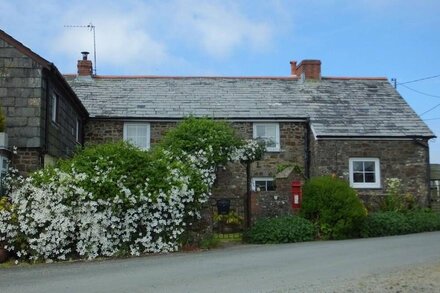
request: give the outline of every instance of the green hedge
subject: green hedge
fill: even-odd
[[[258,220],[250,230],[246,232],[244,237],[247,242],[264,244],[269,243],[286,243],[308,241],[314,240],[316,235],[316,230],[314,225],[309,221],[303,218],[296,216],[283,216],[281,217],[264,219]]]
[[[424,210],[418,210],[405,213],[393,211],[371,213],[366,219],[362,227],[361,234],[362,237],[375,237],[405,234],[440,230],[440,213]]]
[[[355,190],[351,188],[346,181],[328,176],[315,177],[307,181],[303,188],[303,201],[301,213],[305,218],[310,220],[318,226],[320,238],[325,239],[339,239],[350,238],[359,236],[359,230],[366,215],[367,211],[358,197]]]

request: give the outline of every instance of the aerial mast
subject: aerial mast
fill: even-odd
[[[93,32],[93,45],[94,51],[93,58],[94,56],[93,69],[93,73],[96,77],[97,73],[97,69],[96,52],[96,42],[95,27],[92,23],[91,21],[88,25],[64,25],[64,27],[73,28],[87,28],[91,31]]]

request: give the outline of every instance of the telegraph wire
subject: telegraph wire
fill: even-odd
[[[440,103],[435,106],[431,108],[420,114],[418,115],[421,116],[435,109],[440,106]]]
[[[440,77],[440,73],[439,75],[436,75],[422,78],[418,79],[405,82],[399,83],[396,84],[398,85],[402,85],[410,83],[412,83],[425,80],[431,79],[435,78]]]
[[[400,85],[406,88],[419,94],[427,96],[436,98],[440,98],[440,96],[436,95],[433,95],[428,93],[422,92],[413,88],[407,86],[402,84],[398,84],[396,85]]]
[[[425,121],[436,120],[440,120],[440,117],[436,117],[434,118],[433,118],[421,119]]]

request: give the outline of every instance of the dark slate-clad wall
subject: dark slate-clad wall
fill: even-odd
[[[8,135],[10,148],[14,146],[18,148],[18,153],[12,156],[13,164],[21,171],[25,173],[36,169],[40,164],[39,152],[41,145],[41,115],[42,77],[42,67],[31,59],[14,48],[4,41],[0,39],[0,102],[6,114],[6,132]]]
[[[42,69],[40,65],[34,62],[28,57],[17,50],[2,40],[0,40],[0,101],[6,113],[6,128],[9,138],[9,145],[20,147],[35,148],[41,146],[40,135],[41,119],[40,121],[41,109],[42,81]]]
[[[53,72],[45,68],[39,63],[5,41],[0,39],[0,101],[6,115],[6,131],[8,135],[10,148],[17,147],[17,153],[12,155],[11,159],[14,166],[23,173],[27,174],[32,171],[43,166],[45,154],[55,158],[71,155],[77,144],[76,139],[76,119],[80,118],[84,122],[85,115],[71,101],[71,93],[65,88],[66,84]],[[55,92],[59,95],[58,116],[58,123],[52,123],[50,114],[52,107],[49,96]]]
[[[313,176],[334,174],[339,177],[349,180],[349,158],[358,157],[375,158],[379,158],[380,162],[381,180],[381,188],[373,189],[357,189],[358,194],[370,208],[377,208],[381,201],[383,200],[386,193],[386,187],[385,180],[388,178],[398,178],[402,180],[402,191],[404,194],[409,193],[416,197],[418,202],[425,206],[428,204],[428,194],[429,188],[427,162],[429,151],[426,141],[399,140],[317,140],[311,138],[311,145],[312,158],[311,165],[311,175]]]
[[[47,97],[49,99],[48,108],[48,131],[47,152],[50,156],[57,157],[66,157],[71,156],[76,147],[82,142],[81,135],[81,128],[84,124],[84,118],[72,103],[68,93],[59,85],[56,79],[48,75],[47,79],[49,82],[49,95],[43,97],[42,101],[46,102]],[[58,106],[58,118],[56,122],[53,122],[51,117],[52,105],[50,97],[55,94],[58,95],[59,99]],[[78,142],[76,140],[76,125],[78,118],[80,121],[80,138]]]

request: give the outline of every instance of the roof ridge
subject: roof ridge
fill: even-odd
[[[299,76],[183,76],[149,75],[99,75],[91,77],[97,79],[257,79],[280,80],[299,80]],[[322,80],[389,80],[385,77],[322,77]],[[65,77],[76,77],[76,74],[64,74]]]

